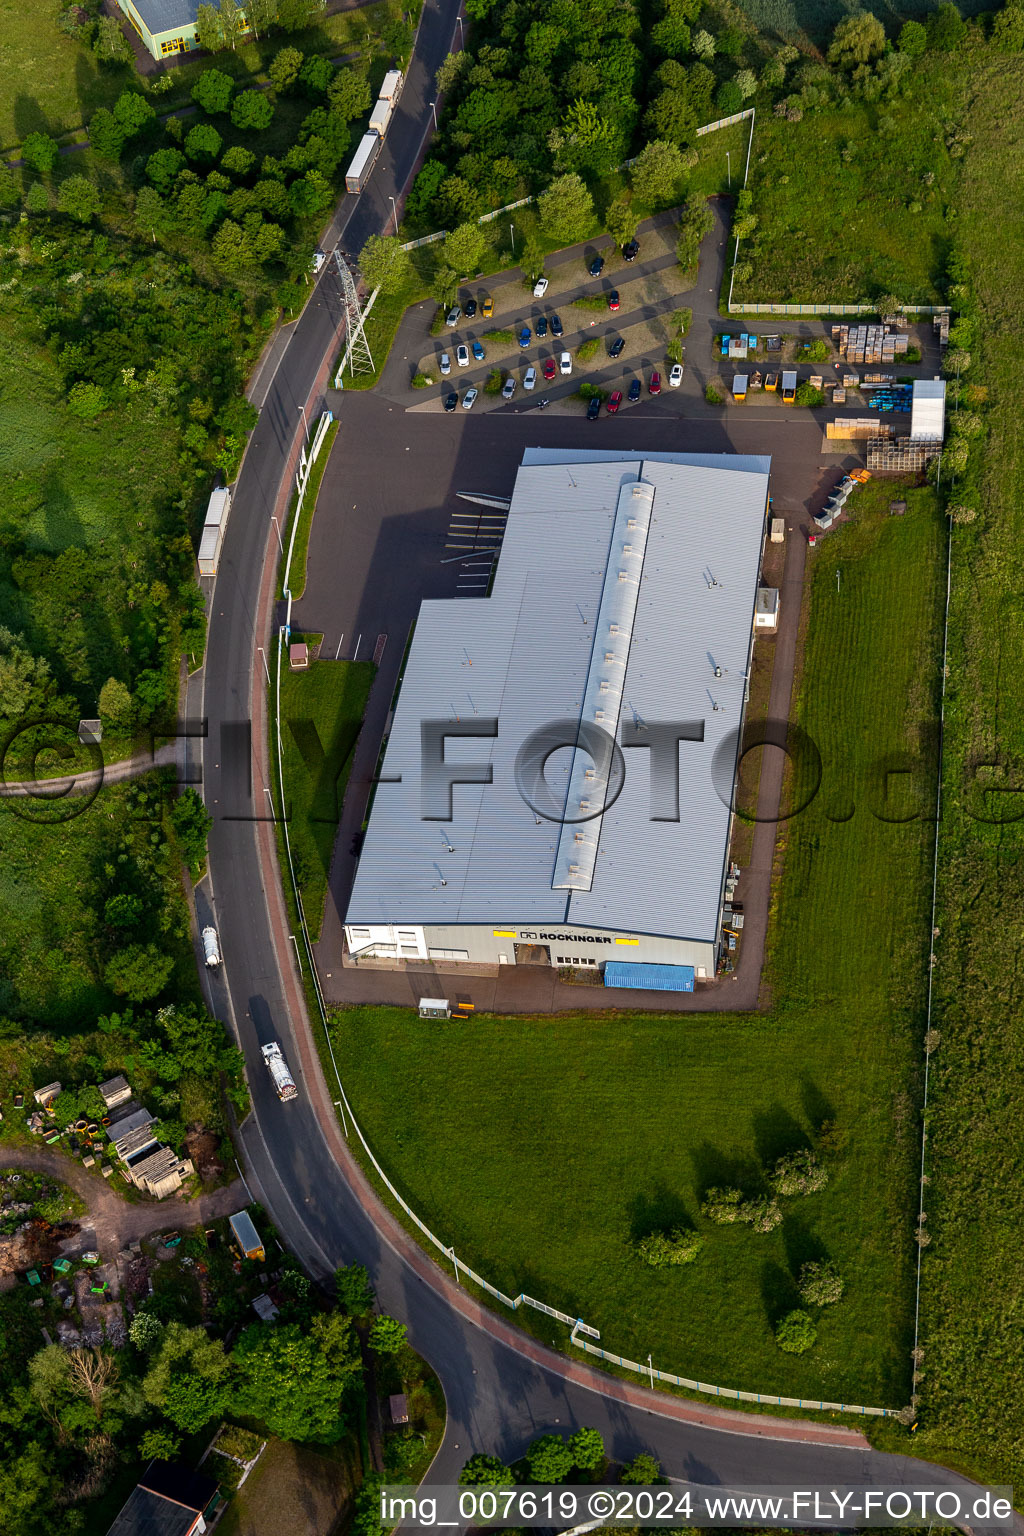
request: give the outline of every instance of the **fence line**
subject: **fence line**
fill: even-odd
[[[728,303],[728,313],[744,314],[791,315],[811,314],[816,315],[879,314],[878,303],[846,303],[836,302],[810,303],[762,303],[738,301]],[[898,312],[906,316],[915,315],[935,315],[947,312],[950,306],[911,304],[897,306]]]
[[[699,137],[713,132],[742,121],[748,118],[753,118],[756,112],[753,107],[727,117],[697,128],[695,136]]]
[[[793,1398],[770,1394],[750,1392],[708,1384],[663,1371],[652,1365],[644,1365],[613,1354],[576,1337],[575,1328],[569,1342],[578,1348],[618,1366],[650,1378],[652,1387],[655,1379],[707,1395],[760,1404],[883,1417],[899,1417],[903,1410]]]

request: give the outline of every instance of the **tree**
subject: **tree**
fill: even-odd
[[[333,1443],[343,1435],[346,1421],[340,1405],[347,1390],[360,1376],[361,1364],[350,1320],[338,1312],[317,1317],[307,1335],[295,1322],[272,1327],[256,1324],[243,1331],[232,1353],[236,1376],[231,1398],[236,1411],[256,1417],[281,1439]]]
[[[233,145],[222,155],[220,165],[223,170],[239,176],[245,176],[250,172],[256,161],[256,157],[254,153],[242,146]]]
[[[52,170],[59,155],[59,148],[55,139],[39,131],[28,134],[22,145],[22,157],[28,165],[42,175],[48,175]]]
[[[963,41],[967,31],[967,27],[956,5],[949,0],[944,0],[928,15],[926,23],[928,46],[933,50],[950,53],[956,50]]]
[[[851,69],[858,65],[871,63],[883,53],[886,43],[885,26],[871,13],[862,11],[842,18],[836,26],[827,56],[829,63],[841,68]]]
[[[164,1428],[147,1430],[142,1436],[138,1447],[140,1459],[145,1462],[150,1460],[173,1461],[177,1459],[181,1445],[180,1437]]]
[[[98,189],[86,176],[75,174],[63,180],[58,189],[57,196],[57,204],[59,211],[84,224],[90,223],[100,210],[101,202]]]
[[[765,1196],[760,1196],[742,1203],[738,1218],[750,1225],[755,1232],[767,1234],[781,1224],[783,1218],[782,1211],[776,1199]]]
[[[129,1326],[128,1335],[132,1344],[141,1351],[147,1351],[153,1348],[163,1336],[164,1325],[150,1313],[144,1311],[136,1314]]]
[[[715,101],[716,109],[722,117],[733,115],[742,109],[743,97],[740,86],[735,80],[723,81],[716,92]]]
[[[836,1303],[841,1299],[844,1289],[843,1279],[835,1263],[829,1260],[806,1262],[800,1269],[798,1280],[798,1290],[802,1301],[809,1306],[821,1307]]]
[[[784,1316],[775,1327],[775,1341],[780,1350],[788,1353],[802,1354],[812,1347],[816,1340],[817,1332],[811,1314],[797,1308]]]
[[[693,139],[697,125],[697,117],[694,106],[686,93],[680,89],[670,88],[661,91],[653,100],[644,117],[644,127],[653,139],[677,146],[688,143]]]
[[[74,415],[83,420],[93,420],[105,411],[110,403],[106,393],[98,384],[80,381],[72,385],[68,393],[68,410]]]
[[[146,163],[146,173],[151,182],[156,186],[159,192],[166,196],[170,193],[179,174],[186,165],[185,157],[179,150],[172,148],[162,148],[149,156]]]
[[[268,69],[268,77],[273,88],[279,94],[291,88],[297,80],[304,56],[298,49],[287,47],[278,51]]]
[[[645,146],[628,172],[635,199],[650,209],[675,202],[679,194],[685,172],[682,154],[676,145],[662,140],[655,140]]]
[[[1001,52],[1010,53],[1020,52],[1024,47],[1024,5],[1010,0],[995,17],[992,25],[991,38],[994,47]]]
[[[269,127],[274,117],[274,106],[265,94],[256,90],[247,90],[240,93],[235,100],[231,112],[231,120],[235,127],[244,131],[263,131]]]
[[[155,110],[148,100],[136,91],[124,91],[118,98],[113,109],[114,115],[124,132],[126,138],[132,138],[155,120]]]
[[[220,51],[224,45],[220,19],[217,9],[212,4],[204,3],[197,6],[196,33],[198,45],[203,51],[212,52]]]
[[[14,720],[31,711],[43,711],[52,696],[53,686],[49,664],[45,658],[33,655],[24,638],[4,626],[0,626],[0,720]]]
[[[364,115],[370,108],[372,97],[368,81],[364,75],[351,68],[342,68],[337,71],[328,89],[328,100],[332,111],[348,122]]]
[[[234,81],[230,76],[216,68],[206,68],[198,77],[192,89],[192,98],[207,114],[228,112],[234,92]]]
[[[743,1197],[741,1189],[712,1187],[707,1190],[701,1207],[702,1213],[707,1219],[717,1224],[732,1224],[743,1219],[742,1213]]]
[[[358,1317],[364,1315],[373,1306],[374,1292],[365,1267],[359,1264],[352,1264],[335,1271],[335,1293],[339,1303],[351,1316]]]
[[[245,13],[255,35],[258,39],[261,32],[266,32],[278,18],[278,9],[277,0],[249,0],[245,7]]]
[[[439,306],[443,308],[449,307],[455,295],[458,284],[458,274],[452,269],[448,267],[442,267],[435,272],[432,282],[432,293]]]
[[[143,1392],[147,1401],[186,1434],[196,1433],[223,1411],[226,1402],[229,1361],[221,1341],[210,1339],[203,1327],[187,1327],[175,1319],[168,1323],[152,1365],[143,1382]]]
[[[25,195],[25,207],[28,213],[35,214],[44,214],[50,212],[51,198],[48,189],[42,182],[37,181],[30,185]]]
[[[121,893],[108,898],[104,905],[104,921],[109,927],[122,929],[135,927],[145,914],[145,905],[140,898],[129,893]]]
[[[574,1465],[573,1455],[566,1441],[559,1434],[548,1434],[537,1438],[528,1446],[525,1455],[531,1482],[545,1484],[556,1484],[562,1482],[571,1471]]]
[[[104,969],[104,982],[111,990],[135,1002],[144,1002],[156,997],[165,987],[174,968],[173,957],[162,952],[153,944],[144,945],[132,944],[115,954]]]
[[[774,1193],[779,1196],[808,1195],[822,1190],[828,1184],[828,1172],[812,1152],[806,1149],[801,1149],[778,1159],[768,1181]]]
[[[620,1475],[620,1483],[630,1485],[656,1485],[664,1482],[660,1463],[651,1453],[639,1452],[631,1462],[624,1466]]]
[[[639,218],[628,196],[621,194],[609,205],[605,215],[605,228],[619,246],[627,245],[635,234]]]
[[[170,213],[156,188],[144,186],[136,194],[134,214],[136,226],[141,233],[150,235],[154,244],[158,233],[166,232],[170,222]]]
[[[70,1350],[68,1358],[71,1390],[88,1401],[97,1421],[101,1418],[106,1397],[111,1393],[116,1385],[119,1373],[116,1356],[112,1352],[96,1347],[91,1348],[77,1347]]]
[[[488,243],[487,236],[482,226],[475,222],[466,222],[459,225],[445,237],[443,255],[446,264],[462,274],[474,275],[479,269],[484,250]]]
[[[402,242],[397,235],[370,235],[359,255],[359,269],[369,290],[380,288],[382,293],[398,293],[413,269],[407,250],[402,250]]]
[[[119,160],[125,140],[124,130],[108,108],[100,108],[93,115],[88,124],[89,141],[94,151],[100,158],[113,162]]]
[[[656,1232],[649,1234],[638,1241],[636,1250],[639,1257],[652,1267],[660,1268],[688,1263],[695,1259],[703,1246],[703,1239],[694,1231],[683,1228],[675,1228],[670,1233]]]
[[[244,35],[246,29],[243,19],[244,13],[234,0],[220,0],[219,15],[220,28],[224,46],[234,50]]]
[[[481,1453],[475,1453],[466,1462],[459,1476],[459,1484],[465,1486],[506,1487],[514,1486],[515,1479],[510,1469],[496,1457]]]
[[[174,801],[171,808],[171,822],[181,847],[186,862],[193,871],[198,871],[206,859],[208,833],[213,822],[201,797],[194,788],[188,787]]]
[[[42,1411],[51,1421],[56,1421],[60,1406],[71,1395],[71,1371],[68,1356],[60,1345],[49,1345],[32,1356],[29,1362],[29,1390]]]
[[[368,1343],[376,1353],[385,1355],[399,1353],[405,1346],[407,1341],[405,1324],[385,1314],[381,1314],[374,1318],[368,1333]]]
[[[224,140],[211,123],[198,124],[189,131],[184,141],[184,150],[189,159],[202,163],[211,163],[216,160]]]
[[[925,27],[922,23],[915,21],[907,21],[900,30],[897,46],[899,51],[912,58],[920,57],[927,49],[927,32]]]
[[[581,177],[575,173],[567,173],[554,181],[547,190],[539,195],[537,202],[540,226],[548,236],[568,245],[583,239],[591,228],[594,220],[594,210],[592,197]]]
[[[657,22],[651,30],[651,43],[658,52],[671,57],[681,57],[690,52],[691,40],[691,31],[689,25],[680,17],[668,15]]]
[[[436,88],[439,94],[445,93],[455,85],[464,71],[472,66],[472,56],[463,51],[458,53],[448,53],[437,70],[435,78]]]
[[[313,99],[325,96],[334,76],[335,68],[329,59],[321,55],[310,55],[304,61],[299,71],[298,82],[305,94]]]
[[[755,95],[757,87],[757,80],[753,71],[749,69],[742,69],[735,75],[735,83],[744,101]]]
[[[97,21],[93,44],[94,51],[99,58],[113,64],[127,64],[133,61],[132,50],[118,20],[111,16],[101,16]]]
[[[582,1427],[569,1437],[568,1446],[575,1467],[582,1472],[595,1472],[602,1467],[605,1461],[605,1451],[603,1437],[598,1429],[590,1427]]]
[[[716,49],[714,37],[704,29],[694,35],[692,42],[692,48],[694,53],[699,59],[707,61],[714,56]]]
[[[680,219],[676,251],[678,264],[686,271],[698,265],[701,241],[714,226],[714,216],[705,201],[689,203],[684,207]]]

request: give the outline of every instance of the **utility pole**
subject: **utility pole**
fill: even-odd
[[[364,324],[353,274],[337,247],[334,252],[335,263],[342,282],[346,314],[347,358],[352,376],[359,372],[374,373],[374,365],[371,352],[365,335]]]

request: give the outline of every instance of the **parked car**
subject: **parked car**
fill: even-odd
[[[485,350],[482,344],[478,341],[472,342],[472,354],[475,361],[480,362],[484,361],[485,357]]]
[[[614,358],[619,357],[624,349],[625,343],[624,338],[618,337],[612,344],[609,350],[609,357]]]
[[[513,376],[508,376],[502,390],[502,397],[506,400],[511,400],[515,392],[517,381]]]
[[[550,357],[544,360],[543,367],[543,376],[546,381],[550,382],[556,377],[557,371],[557,365],[554,357]]]
[[[600,414],[601,400],[599,395],[595,395],[590,399],[587,410],[587,420],[596,420]]]
[[[551,334],[555,337],[561,337],[563,333],[563,327],[560,318],[557,314],[550,315],[550,322]]]
[[[679,387],[682,383],[684,370],[683,365],[679,363],[675,363],[670,370],[668,381],[670,387],[675,388]]]
[[[482,318],[493,318],[494,308],[494,302],[492,297],[485,297],[482,303]]]
[[[641,382],[639,378],[633,378],[630,383],[628,391],[628,397],[629,402],[634,403],[640,399],[641,393]]]
[[[518,342],[520,349],[525,349],[529,347],[531,339],[531,332],[530,327],[524,325],[519,333]]]
[[[559,365],[561,375],[570,375],[572,371],[572,363],[571,354],[567,351],[563,351],[560,356]]]
[[[468,347],[464,344],[460,344],[456,350],[456,359],[457,365],[461,368],[469,365],[470,360]]]
[[[445,412],[453,412],[456,408],[458,404],[458,394],[454,391],[445,396],[443,403]]]
[[[451,370],[451,360],[450,355],[446,352],[442,352],[440,359],[440,372],[442,376],[446,376],[450,374]]]
[[[456,304],[448,313],[446,317],[446,325],[450,328],[454,328],[458,326],[462,314],[461,307]]]
[[[547,336],[548,322],[546,317],[542,315],[536,318],[534,326],[535,335],[539,338]]]
[[[464,313],[467,319],[473,319],[477,312],[477,302],[475,298],[471,298],[466,301],[464,308]]]
[[[608,295],[608,306],[610,311],[617,312],[620,307],[620,298],[617,290],[611,290]]]
[[[478,396],[478,390],[475,388],[471,388],[466,392],[462,402],[463,409],[468,410],[472,409]]]
[[[659,371],[653,371],[649,383],[649,393],[653,396],[659,395],[661,391],[661,379]]]
[[[598,277],[601,273],[603,269],[605,258],[601,255],[597,255],[592,260],[589,267],[589,274],[593,277]]]
[[[607,404],[607,410],[608,414],[613,414],[617,413],[622,402],[623,396],[621,391],[616,390],[611,395]]]
[[[638,240],[635,237],[622,248],[623,259],[627,262],[631,262],[635,260],[639,253],[640,248]]]
[[[534,389],[537,376],[535,367],[531,366],[526,371],[523,382],[523,386],[525,390],[530,391]]]
[[[545,276],[541,276],[536,282],[533,289],[533,296],[536,298],[542,298],[547,291],[549,284],[549,279]]]
[[[326,254],[322,251],[318,249],[314,253],[312,260],[311,269],[314,275],[319,273],[327,260]]]

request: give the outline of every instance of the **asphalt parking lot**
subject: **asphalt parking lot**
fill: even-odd
[[[355,867],[350,845],[362,822],[409,632],[424,597],[476,601],[485,593],[490,551],[497,546],[503,519],[489,520],[484,509],[457,498],[460,491],[509,496],[526,446],[601,448],[620,446],[639,451],[691,451],[771,454],[774,503],[799,536],[845,464],[821,455],[821,428],[809,412],[787,412],[767,420],[741,411],[689,420],[645,400],[627,415],[593,423],[548,412],[410,413],[378,394],[343,393],[329,400],[341,424],[323,480],[311,536],[306,590],[292,613],[295,628],[324,633],[323,656],[366,659],[383,648],[346,792],[318,954],[321,978],[329,1000],[345,1000],[342,971],[342,922]]]

